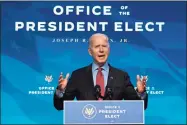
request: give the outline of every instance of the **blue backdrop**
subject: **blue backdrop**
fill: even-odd
[[[18,2],[5,2],[1,4],[1,63],[1,120],[2,124],[15,123],[20,124],[22,123],[27,124],[31,123],[40,124],[63,124],[63,111],[57,111],[53,106],[53,90],[57,85],[58,78],[61,71],[65,74],[83,66],[90,64],[92,60],[87,51],[88,44],[82,40],[89,38],[93,31],[87,32],[79,32],[75,31],[69,32],[62,32],[58,31],[54,32],[28,32],[24,29],[15,32],[15,21],[32,21],[36,22],[41,21],[70,21],[74,22],[81,21],[97,21],[106,21],[110,24],[116,21],[123,21],[134,22],[138,21],[147,22],[165,21],[162,32],[155,31],[153,32],[114,32],[109,26],[104,33],[108,35],[115,42],[111,42],[111,51],[109,59],[110,64],[128,72],[134,85],[136,85],[136,74],[148,75],[148,80],[147,84],[149,93],[149,103],[148,108],[145,113],[145,121],[147,124],[160,123],[186,123],[186,2]],[[113,14],[110,16],[89,16],[83,15],[77,16],[74,14],[67,16],[66,15],[58,16],[54,15],[53,10],[54,5],[87,5],[91,6],[98,5],[111,5]],[[119,16],[120,5],[127,5],[130,12],[130,16]],[[53,38],[60,38],[61,42],[53,42]],[[126,39],[128,43],[120,42],[120,39]],[[64,42],[65,39],[69,40],[73,38],[73,42]],[[45,76],[53,75],[48,80]],[[79,42],[75,42],[78,38]]]

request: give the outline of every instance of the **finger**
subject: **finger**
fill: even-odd
[[[59,81],[62,77],[63,79],[63,73],[61,71],[59,78]]]
[[[65,80],[66,79],[67,80],[69,78],[70,74],[68,73],[67,72]]]
[[[145,76],[143,76],[143,80],[145,80],[146,82],[147,78],[146,76]]]
[[[59,82],[61,82],[64,78],[63,77],[63,73],[61,71],[59,78]]]
[[[60,80],[59,78],[59,82],[60,84],[63,79],[62,77]]]
[[[137,81],[141,81],[140,78],[140,76],[138,74],[136,78],[137,78]]]
[[[147,83],[148,77],[149,76],[144,76],[143,80],[144,79]]]
[[[143,76],[142,80],[144,84],[146,81],[147,83],[147,76]]]
[[[60,74],[59,79],[63,78],[62,74],[61,76]]]
[[[63,73],[61,71],[60,76],[63,76]]]
[[[146,82],[147,80],[144,76],[142,79],[143,82]]]
[[[146,80],[144,80],[142,81],[143,85],[146,85]]]

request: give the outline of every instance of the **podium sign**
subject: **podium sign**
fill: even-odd
[[[111,124],[144,124],[144,102],[141,100],[126,101],[126,100],[117,101],[111,100],[113,101],[65,101],[64,104],[64,124]]]

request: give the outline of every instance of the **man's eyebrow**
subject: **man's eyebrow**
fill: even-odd
[[[96,46],[96,47],[100,46],[100,44],[94,46]]]

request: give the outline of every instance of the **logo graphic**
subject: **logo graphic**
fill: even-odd
[[[97,112],[96,107],[90,104],[88,104],[85,106],[84,107],[82,111],[83,116],[87,119],[92,119],[96,116]]]
[[[44,78],[45,76],[44,80],[47,81],[45,82],[44,82],[42,77],[40,80],[41,81],[44,83],[45,83],[44,85],[40,86],[37,87],[37,89],[31,90],[28,91],[28,94],[33,95],[52,95],[54,93],[55,87],[51,86],[50,84],[53,80],[53,79],[52,75],[45,75]],[[46,82],[49,84],[47,85],[46,86]]]
[[[46,74],[45,79],[45,81],[49,82],[48,83],[49,85],[50,81],[51,83],[53,79],[52,75],[48,76]]]

